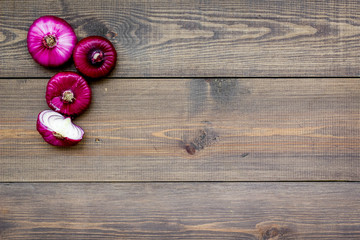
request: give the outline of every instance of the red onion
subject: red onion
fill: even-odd
[[[53,76],[49,81],[47,85],[46,94],[46,100],[49,107],[55,111],[68,116],[76,116],[86,110],[90,104],[91,100],[91,89],[84,78],[80,75],[74,72],[60,72]]]
[[[64,20],[60,18],[53,16],[43,16],[34,21],[30,28],[28,32],[27,39],[28,50],[31,55],[35,61],[39,63],[40,65],[52,67],[59,66],[63,64],[71,58],[71,55],[77,41],[75,33],[71,26]]]
[[[114,68],[116,64],[117,56],[116,50],[110,41],[105,38],[98,36],[91,36],[81,40],[75,47],[73,53],[73,57],[75,66],[78,70],[80,72],[86,76],[92,78],[98,78],[103,77],[109,74]]]
[[[38,116],[37,123],[37,129],[47,143],[56,146],[71,146],[75,145],[81,141],[83,137],[84,133],[82,128],[72,123],[70,118],[62,116],[61,114],[51,110],[45,110],[40,112]]]

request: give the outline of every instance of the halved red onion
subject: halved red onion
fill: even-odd
[[[110,41],[105,38],[98,36],[91,36],[85,38],[78,42],[74,49],[73,53],[73,57],[75,66],[79,72],[88,77],[93,78],[98,78],[103,77],[109,74],[114,68],[116,64],[117,58],[117,53],[114,47]]]
[[[75,145],[81,141],[83,137],[84,133],[82,128],[72,123],[70,117],[65,117],[59,113],[51,110],[45,110],[40,112],[38,116],[37,123],[37,129],[46,142],[52,145],[57,146],[71,146]]]
[[[80,75],[74,72],[60,72],[53,76],[49,81],[47,85],[46,92],[46,100],[49,107],[55,111],[67,116],[71,116],[74,117],[80,114],[87,109],[90,104],[91,100],[91,89],[84,78]]]
[[[70,59],[73,50],[77,41],[77,38],[73,29],[64,19],[59,18],[55,16],[44,16],[35,20],[29,29],[27,37],[27,42],[28,50],[31,55],[35,61],[44,66],[54,67],[62,65]]]

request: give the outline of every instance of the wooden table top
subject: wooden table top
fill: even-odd
[[[360,239],[360,3],[354,0],[340,1],[233,0],[215,1],[165,0],[43,1],[1,0],[0,5],[0,100],[1,104],[0,127],[0,239],[279,239]],[[74,121],[85,130],[85,137],[79,145],[69,148],[55,148],[45,142],[35,128],[38,113],[48,108],[44,98],[47,81],[55,74],[62,71],[75,71],[72,61],[59,68],[48,69],[35,63],[27,50],[26,38],[29,27],[35,19],[44,15],[53,15],[63,18],[73,26],[78,39],[93,35],[106,36],[114,45],[118,54],[117,66],[109,76],[103,79],[89,82],[93,92],[91,107]],[[190,144],[196,149],[187,149]]]

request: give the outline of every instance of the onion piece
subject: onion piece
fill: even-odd
[[[117,58],[117,53],[114,47],[110,41],[105,38],[98,36],[91,36],[85,38],[78,42],[74,49],[73,54],[73,58],[75,66],[79,72],[88,77],[93,78],[98,78],[103,77],[109,74],[114,68],[116,64]]]
[[[40,112],[38,116],[37,123],[37,129],[38,131],[46,142],[54,146],[71,146],[75,145],[81,141],[83,137],[84,133],[82,128],[72,123],[71,118],[65,117],[59,113],[51,110],[45,110]]]
[[[91,89],[84,78],[80,75],[74,72],[61,72],[54,75],[49,81],[47,85],[45,98],[48,105],[51,109],[64,115],[74,117],[80,114],[88,108],[90,104],[91,100]]]
[[[73,29],[64,19],[59,18],[55,16],[44,16],[35,20],[28,30],[27,41],[28,50],[31,55],[33,59],[41,65],[49,67],[54,67],[62,65],[70,59],[74,48],[77,41],[77,38]]]

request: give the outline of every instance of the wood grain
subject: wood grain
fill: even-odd
[[[356,183],[136,183],[78,184],[44,183],[40,184],[22,183],[0,184],[0,238],[4,240],[24,239],[28,240],[37,239],[166,239],[258,239],[262,240],[279,239],[360,239],[360,227],[360,185]]]
[[[0,137],[0,181],[10,182],[15,181],[240,181],[343,180],[360,181],[360,94],[359,79],[320,78],[282,79],[223,79],[105,79],[90,83],[93,90],[93,101],[90,108],[74,122],[85,129],[85,138],[77,147],[65,149],[56,148],[45,143],[35,128],[37,114],[47,108],[44,97],[47,79],[0,79],[1,96]],[[192,146],[195,152],[188,152],[187,146]]]
[[[46,69],[36,64],[27,52],[26,37],[28,28],[37,17],[44,15],[54,15],[64,18],[73,26],[79,39],[92,35],[100,35],[108,38],[114,43],[119,55],[118,65],[112,75],[114,77],[282,77],[299,77],[314,76],[331,77],[360,76],[360,43],[359,39],[360,29],[360,6],[357,0],[335,1],[301,0],[297,1],[275,0],[266,1],[258,0],[249,0],[203,1],[199,0],[173,1],[168,0],[152,1],[147,0],[121,1],[106,0],[102,1],[87,1],[79,0],[49,1],[45,5],[43,1],[1,0],[0,5],[1,10],[0,23],[0,77],[49,77],[60,69]],[[74,69],[70,63],[59,70]]]

